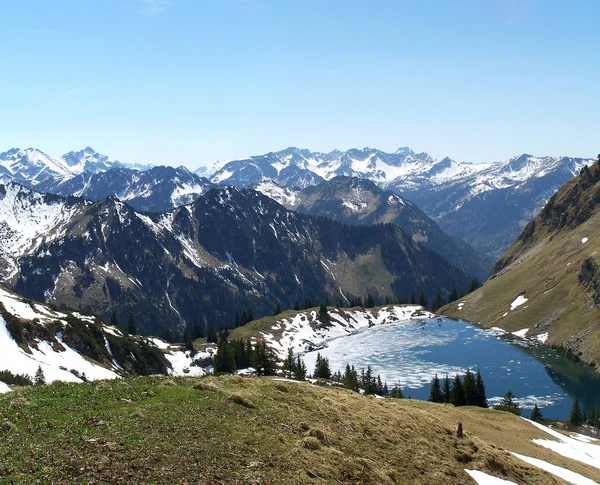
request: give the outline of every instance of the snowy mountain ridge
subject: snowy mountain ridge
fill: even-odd
[[[0,154],[0,181],[8,181],[12,180],[31,185],[36,185],[50,179],[64,179],[72,177],[87,171],[93,173],[102,172],[114,167],[125,167],[137,170],[147,170],[152,166],[136,163],[124,163],[98,153],[89,147],[76,152],[71,151],[58,158],[51,157],[42,151],[35,148],[20,149],[14,148]]]

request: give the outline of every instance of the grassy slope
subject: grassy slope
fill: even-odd
[[[524,260],[496,278],[490,280],[475,292],[441,309],[442,314],[478,323],[485,327],[495,326],[511,331],[530,328],[530,334],[549,332],[548,343],[568,347],[576,353],[582,352],[582,357],[588,361],[600,362],[600,310],[592,305],[589,297],[577,282],[583,261],[590,256],[600,260],[600,215],[596,215],[572,231],[560,233],[521,255]],[[510,312],[510,304],[523,293],[529,301]],[[581,241],[584,237],[590,238],[584,245]],[[458,310],[459,302],[464,302],[462,310]]]
[[[557,463],[600,481],[600,471],[555,455],[531,442],[531,438],[548,438],[545,434],[509,413],[407,400],[383,400],[362,396],[344,389],[323,388],[302,383],[235,377],[174,379],[151,377],[73,385],[59,383],[0,396],[0,482],[5,483],[266,483],[296,484],[305,483],[365,483],[458,484],[473,483],[462,469],[478,469],[524,484],[554,484],[563,482],[512,457],[503,448]],[[466,437],[458,441],[452,434],[457,420],[463,421]],[[246,407],[231,400],[236,393],[255,404],[255,408]],[[205,389],[194,389],[201,382]]]

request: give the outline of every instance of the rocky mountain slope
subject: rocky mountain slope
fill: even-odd
[[[586,164],[591,164],[593,160],[565,157],[540,157],[524,154],[499,163],[487,164],[458,163],[448,158],[437,160],[425,153],[416,154],[408,148],[402,148],[393,153],[386,153],[376,149],[350,150],[344,152],[336,150],[329,153],[320,153],[294,148],[212,166],[200,171],[213,182],[245,187],[260,183],[264,179],[272,180],[279,185],[304,188],[341,175],[368,179],[413,201],[440,225],[445,232],[468,242],[481,253],[496,258],[511,244],[527,222],[533,218],[552,194]]]
[[[353,483],[448,485],[480,484],[559,485],[600,482],[597,457],[600,447],[590,439],[586,443],[502,411],[437,404],[406,399],[378,399],[338,388],[322,387],[296,381],[223,376],[203,378],[168,378],[152,377],[73,385],[59,383],[22,390],[19,396],[0,396],[3,420],[0,429],[0,480],[10,483],[31,482],[115,483],[126,476],[140,483],[268,483],[272,484]],[[456,421],[463,423],[464,438],[455,437]]]
[[[100,319],[94,316],[77,312],[61,310],[28,300],[0,287],[0,382],[0,387],[9,392],[13,384],[4,373],[8,372],[16,376],[27,376],[32,379],[40,368],[47,383],[59,380],[65,382],[82,382],[86,380],[112,379],[134,375],[160,373],[174,375],[202,375],[204,370],[194,365],[193,360],[204,356],[198,353],[193,358],[177,346],[172,346],[157,338],[128,335],[119,328],[107,325]]]
[[[496,264],[491,277],[481,289],[442,309],[443,313],[476,322],[488,327],[495,326],[512,331],[522,330],[527,336],[536,335],[550,344],[564,347],[584,361],[596,364],[600,363],[600,287],[598,264],[600,245],[600,168],[598,161],[560,188],[536,218],[527,225],[516,241]]]
[[[406,298],[421,291],[429,298],[467,285],[470,277],[437,254],[416,243],[395,225],[353,226],[291,212],[270,198],[254,191],[231,188],[212,189],[193,203],[162,214],[143,214],[113,197],[94,203],[73,197],[67,198],[39,194],[16,184],[0,185],[0,276],[5,283],[27,297],[73,308],[86,308],[108,319],[114,310],[122,322],[133,313],[139,327],[147,331],[178,327],[185,322],[232,323],[235,315],[252,308],[256,316],[270,314],[277,305],[287,309],[306,299],[336,302],[371,293],[376,299],[391,296]]]
[[[303,189],[277,186],[273,181],[264,181],[256,185],[255,189],[273,198],[288,208],[302,213],[326,217],[346,223],[371,225],[386,223],[396,224],[416,242],[422,243],[425,247],[441,254],[453,264],[483,281],[487,278],[493,264],[492,260],[482,256],[466,243],[444,233],[439,226],[413,203],[389,190],[384,190],[371,181],[354,177],[339,176],[315,186],[310,186]]]

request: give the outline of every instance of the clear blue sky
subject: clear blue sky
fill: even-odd
[[[540,155],[596,156],[600,151],[600,1],[504,0],[391,1],[361,0],[0,0],[0,149],[35,146],[55,156],[88,146],[121,160],[198,167],[216,159],[227,160],[295,146],[322,151],[368,146],[390,151],[403,146],[458,160],[497,161],[524,152]]]

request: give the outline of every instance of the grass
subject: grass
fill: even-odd
[[[274,381],[268,378],[215,377],[201,378],[164,378],[159,376],[81,384],[58,384],[24,389],[0,397],[0,483],[145,484],[267,484],[351,483],[356,484],[456,484],[473,483],[462,469],[477,469],[521,483],[551,484],[564,483],[512,457],[503,448],[563,464],[600,482],[600,471],[557,457],[530,442],[533,437],[548,437],[511,414],[475,408],[461,408],[409,400],[374,399],[343,389],[314,386],[304,383]],[[453,435],[458,420],[463,422],[466,437],[460,440]],[[20,400],[18,405],[10,406],[15,399]]]

